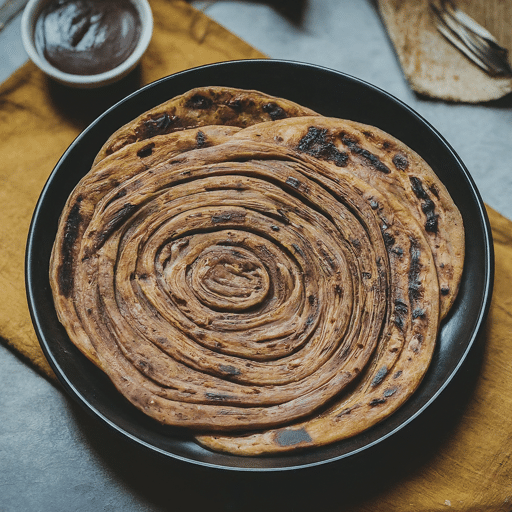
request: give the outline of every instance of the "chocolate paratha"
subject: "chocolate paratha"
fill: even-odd
[[[427,370],[434,350],[440,320],[455,298],[463,262],[463,227],[448,193],[424,161],[396,139],[372,127],[318,116],[285,100],[272,100],[287,116],[270,122],[258,113],[270,98],[251,91],[205,88],[218,98],[260,98],[249,117],[217,115],[224,107],[213,107],[204,124],[188,100],[207,93],[197,89],[155,110],[169,112],[169,105],[181,104],[180,118],[189,118],[191,127],[152,136],[139,128],[156,113],[145,114],[116,133],[104,147],[89,174],[83,178],[69,198],[62,215],[52,256],[50,276],[56,309],[74,344],[107,374],[120,392],[136,407],[163,424],[188,428],[200,443],[212,449],[250,455],[318,446],[358,434],[394,412],[415,390]],[[434,232],[428,227],[433,218],[437,224]],[[442,291],[447,282],[451,296]]]
[[[139,141],[149,139],[155,136],[196,127],[212,125],[233,126],[243,128],[265,121],[274,121],[291,117],[317,115],[312,110],[285,99],[268,95],[258,91],[223,87],[202,87],[193,89],[166,102],[144,113],[115,132],[108,140],[97,155],[94,164],[126,145]]]
[[[307,154],[325,162],[336,173],[352,173],[388,197],[395,197],[412,213],[421,226],[432,250],[438,274],[441,297],[441,318],[445,317],[456,298],[463,268],[464,252],[464,235],[462,217],[443,184],[424,160],[404,144],[377,128],[351,121],[320,117],[289,119],[278,124],[259,124],[238,134],[240,137],[271,141]]]

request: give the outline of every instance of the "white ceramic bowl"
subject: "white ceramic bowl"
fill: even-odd
[[[151,39],[153,30],[153,18],[151,9],[147,0],[131,0],[140,17],[141,25],[140,37],[136,47],[131,55],[118,66],[106,72],[93,75],[77,75],[64,72],[56,68],[37,51],[34,38],[36,22],[42,10],[50,0],[29,0],[23,12],[21,23],[21,32],[23,44],[28,55],[35,65],[50,77],[63,84],[79,88],[93,88],[103,86],[114,82],[125,76],[137,65],[147,48]]]

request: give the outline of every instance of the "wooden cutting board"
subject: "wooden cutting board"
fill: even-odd
[[[429,8],[429,0],[378,0],[379,10],[396,52],[405,75],[412,89],[419,94],[449,101],[475,103],[499,99],[512,91],[512,77],[493,78],[483,71],[443,37],[436,29],[433,16]],[[458,0],[455,5],[492,33],[501,45],[509,50],[509,56],[512,55],[512,0]]]

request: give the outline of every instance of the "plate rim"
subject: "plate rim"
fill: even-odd
[[[105,423],[108,427],[129,440],[162,456],[205,467],[226,470],[264,472],[296,470],[324,465],[346,460],[367,451],[392,437],[423,414],[445,391],[465,362],[473,348],[487,316],[492,298],[494,270],[494,250],[491,227],[484,203],[472,177],[462,160],[442,134],[428,121],[403,101],[386,91],[368,82],[343,72],[314,64],[292,60],[262,59],[241,59],[198,66],[163,77],[140,88],[121,99],[105,111],[78,134],[58,160],[45,183],[35,207],[30,224],[25,251],[25,286],[30,315],[40,345],[46,358],[59,381],[71,397],[75,399],[86,411]],[[485,264],[483,281],[484,289],[478,310],[479,314],[465,349],[456,365],[437,390],[422,406],[405,420],[385,434],[359,448],[340,455],[318,461],[289,466],[265,467],[223,465],[202,461],[172,453],[149,443],[139,438],[118,425],[91,404],[83,394],[71,381],[52,352],[41,324],[35,292],[32,287],[32,275],[34,271],[35,232],[44,204],[44,200],[66,158],[91,130],[123,105],[155,87],[182,76],[224,67],[245,66],[289,66],[306,68],[311,71],[318,70],[336,75],[340,78],[372,90],[376,93],[383,95],[406,111],[421,123],[445,146],[463,173],[474,195],[484,237]],[[242,458],[251,461],[251,457]]]

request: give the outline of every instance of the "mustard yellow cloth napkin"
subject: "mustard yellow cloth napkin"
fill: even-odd
[[[0,152],[2,159],[0,170],[0,240],[2,245],[0,279],[2,298],[0,305],[0,338],[46,376],[53,378],[53,374],[41,351],[32,327],[26,302],[24,283],[24,251],[31,216],[39,195],[56,162],[78,133],[106,108],[128,93],[144,84],[177,71],[207,63],[244,58],[261,58],[262,54],[181,0],[152,0],[155,22],[154,37],[138,71],[116,86],[98,91],[79,91],[67,89],[50,82],[29,62],[0,86]],[[394,473],[389,485],[366,492],[364,500],[359,499],[366,482],[346,491],[344,510],[359,511],[465,511],[508,512],[512,507],[512,332],[512,223],[489,208],[496,253],[496,274],[495,291],[485,332],[485,343],[481,368],[469,397],[460,407],[460,420],[448,426],[445,442],[425,461],[411,461],[412,468],[405,473]]]

